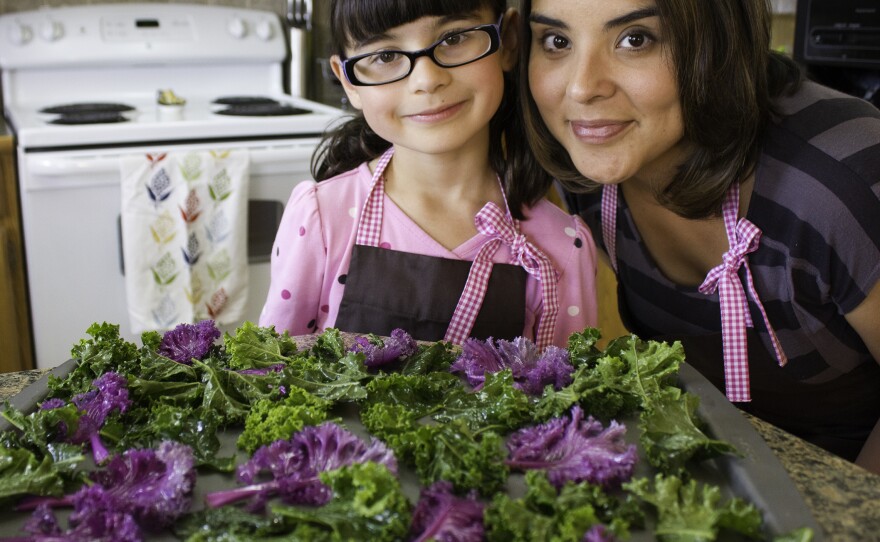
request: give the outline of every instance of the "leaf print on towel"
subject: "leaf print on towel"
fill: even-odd
[[[167,210],[166,210],[156,218],[150,226],[150,231],[155,242],[160,245],[166,244],[172,241],[175,237],[177,232],[175,220]]]
[[[146,157],[150,164],[151,168],[154,167],[162,161],[167,157],[167,153],[146,153]]]
[[[191,267],[197,263],[202,254],[201,246],[197,234],[193,232],[190,234],[187,242],[187,246],[182,248],[183,257],[185,262]]]
[[[222,249],[211,257],[207,263],[207,271],[212,280],[219,282],[223,280],[229,276],[233,269],[232,262],[228,252],[226,249]]]
[[[151,267],[155,282],[161,286],[167,286],[174,282],[179,273],[176,262],[169,252],[165,252],[161,258],[157,261],[155,265]]]
[[[216,320],[225,308],[228,301],[228,296],[224,288],[219,288],[211,297],[209,301],[206,305],[206,308],[211,319]]]
[[[223,210],[221,209],[215,213],[205,228],[205,234],[209,241],[216,245],[221,243],[227,239],[232,232],[232,225]]]
[[[199,305],[204,295],[204,289],[201,278],[199,273],[194,272],[191,277],[190,283],[190,287],[184,289],[185,294],[191,306]]]
[[[218,202],[225,200],[233,193],[232,185],[232,181],[225,167],[223,169],[214,176],[208,187],[211,198]]]
[[[185,180],[190,183],[196,180],[201,176],[202,170],[202,161],[200,156],[196,153],[188,153],[183,159],[179,165],[180,172]]]
[[[230,152],[230,150],[226,149],[228,150],[213,150],[209,151],[212,157],[219,160],[225,159],[229,156]]]
[[[171,180],[164,168],[162,168],[156,173],[146,185],[147,192],[152,201],[157,205],[169,197],[173,190]]]
[[[190,224],[196,221],[202,213],[201,202],[196,190],[191,189],[185,201],[185,206],[179,206],[181,216],[185,223]]]
[[[158,329],[163,329],[170,328],[178,322],[178,309],[172,298],[166,294],[159,302],[157,306],[151,311]]]

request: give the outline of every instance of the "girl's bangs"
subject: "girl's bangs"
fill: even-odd
[[[336,0],[331,12],[332,24],[335,30],[337,51],[340,55],[346,46],[355,46],[385,32],[389,29],[409,23],[425,16],[438,16],[473,13],[485,7],[492,9],[499,17],[506,7],[506,0]]]

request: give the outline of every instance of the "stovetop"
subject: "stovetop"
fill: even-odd
[[[17,136],[19,146],[29,149],[134,144],[188,140],[206,140],[267,137],[298,137],[319,135],[339,117],[340,111],[322,104],[286,95],[237,95],[185,97],[186,101],[183,105],[160,105],[151,94],[134,99],[99,99],[86,101],[7,105],[7,118]]]

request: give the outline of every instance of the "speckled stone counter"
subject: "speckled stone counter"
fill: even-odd
[[[835,456],[754,417],[744,414],[778,457],[798,489],[802,494],[816,521],[824,529],[825,541],[855,541],[864,542],[880,540],[880,477]],[[0,401],[8,399],[41,377],[47,370],[33,370],[0,374]]]

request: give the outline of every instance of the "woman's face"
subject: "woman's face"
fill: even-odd
[[[529,19],[532,36],[528,74],[531,93],[549,130],[567,150],[579,172],[586,177],[602,184],[613,184],[632,178],[647,182],[656,188],[656,183],[666,184],[685,155],[683,138],[684,126],[678,91],[670,56],[666,52],[655,1],[651,0],[534,0]]]

